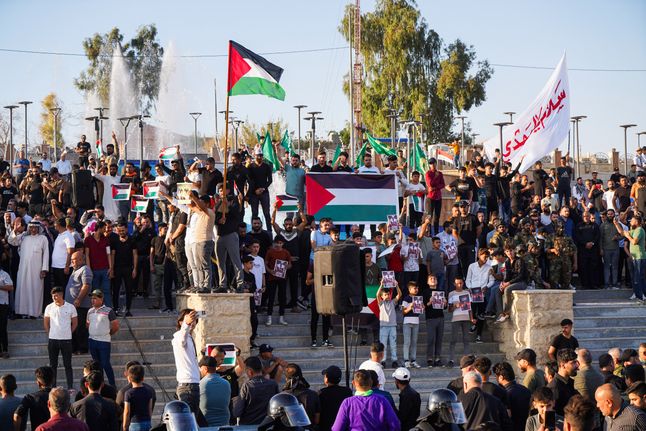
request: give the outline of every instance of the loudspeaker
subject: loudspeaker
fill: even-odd
[[[327,315],[331,314],[346,315],[360,312],[364,304],[365,290],[363,286],[362,254],[358,246],[353,243],[343,243],[338,245],[317,248],[314,255],[314,291],[318,313]]]
[[[72,205],[77,208],[90,209],[94,207],[95,203],[93,185],[93,178],[89,170],[77,170],[72,172],[71,176],[72,180]]]

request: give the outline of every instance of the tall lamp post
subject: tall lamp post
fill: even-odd
[[[197,122],[198,118],[203,114],[200,112],[192,112],[188,114],[194,119],[194,137],[195,155],[197,158],[198,151],[198,147],[197,126]]]
[[[142,172],[143,161],[144,149],[144,118],[150,118],[150,116],[142,113],[138,115],[133,116],[132,118],[138,120],[138,126],[140,130],[140,163],[139,167],[141,176]]]
[[[17,105],[8,105],[3,107],[9,110],[9,149],[9,157],[11,165],[10,168],[10,173],[14,174],[13,173],[13,166],[15,161],[14,158],[13,134],[13,110],[20,107]]]
[[[646,131],[642,131],[637,133],[636,134],[638,138],[638,148],[641,148],[640,138],[642,134],[643,135],[646,134]]]
[[[508,112],[503,112],[504,115],[509,115],[509,122],[512,123],[513,123],[513,115],[517,113],[512,111],[506,111]]]
[[[298,139],[297,150],[300,156],[301,135],[301,110],[307,107],[307,105],[303,105],[301,104],[299,105],[294,105],[293,107],[297,109],[298,113]]]
[[[636,127],[636,124],[626,124],[618,126],[624,129],[624,163],[625,173],[624,173],[627,177],[628,173],[628,169],[627,152],[627,132],[628,128],[635,127]]]
[[[128,140],[127,130],[130,123],[134,117],[130,116],[128,117],[122,117],[118,118],[121,124],[124,128],[124,160],[126,164],[128,160],[128,151],[127,138]]]
[[[20,104],[24,106],[25,115],[24,117],[25,139],[25,144],[24,142],[25,150],[25,156],[27,156],[28,148],[28,114],[27,116],[28,110],[28,105],[34,103],[30,101],[21,101],[17,103]]]
[[[494,125],[499,127],[500,147],[500,159],[501,161],[500,166],[502,166],[502,162],[504,161],[503,152],[503,128],[506,126],[513,124],[512,122],[500,122],[498,123],[494,123]]]
[[[311,127],[312,135],[311,139],[310,158],[313,164],[315,163],[314,154],[315,139],[316,121],[319,120],[323,120],[323,117],[318,117],[318,115],[322,113],[318,111],[312,111],[307,113],[311,116],[309,117],[303,118],[311,121]]]
[[[59,107],[55,107],[50,109],[50,111],[53,115],[54,119],[54,135],[53,139],[54,153],[54,160],[56,161],[58,158],[58,152],[57,148],[58,144],[57,136],[58,134],[58,117],[62,109]]]
[[[218,113],[223,115],[226,122],[227,115],[227,111],[225,110],[220,110],[222,111],[218,111]],[[228,112],[229,121],[232,118],[231,115],[233,112],[234,111],[230,110]],[[216,116],[217,118],[217,115]],[[221,148],[220,149],[221,151]]]
[[[235,138],[234,140],[235,150],[237,152],[239,147],[238,140],[238,130],[240,126],[240,125],[246,123],[242,120],[238,119],[231,119],[230,122],[234,128]]]
[[[97,107],[99,108],[94,108],[99,114],[98,113],[99,129],[99,138],[102,146],[103,144],[103,120],[106,120],[110,118],[105,116],[104,115],[104,111],[108,111],[109,109],[110,108],[101,107]]]
[[[459,119],[461,122],[461,133],[460,150],[460,154],[458,160],[462,160],[463,162],[464,142],[464,120],[468,117],[464,116],[456,116],[455,119]]]
[[[575,133],[576,150],[577,158],[576,166],[577,176],[581,176],[580,165],[581,154],[579,128],[579,122],[588,117],[584,115],[580,115],[578,116],[574,116],[570,118],[574,121]]]

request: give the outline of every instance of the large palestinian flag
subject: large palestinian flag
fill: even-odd
[[[285,97],[285,91],[278,83],[283,72],[283,69],[271,63],[264,58],[247,49],[234,41],[230,41],[229,50],[228,85],[227,91],[229,96],[259,94],[278,99],[283,101]]]
[[[329,173],[307,173],[306,178],[306,206],[308,214],[314,216],[317,221],[326,216],[331,218],[335,224],[377,224],[386,221],[388,215],[399,214],[396,175]]]

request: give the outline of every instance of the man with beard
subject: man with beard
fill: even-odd
[[[111,220],[117,220],[121,215],[117,201],[114,200],[112,196],[112,185],[118,184],[121,182],[121,178],[117,176],[118,168],[117,163],[109,164],[109,168],[103,167],[100,174],[95,175],[96,179],[102,182],[103,186],[103,194],[102,203],[104,208],[105,216]]]
[[[584,289],[593,289],[598,283],[599,279],[597,270],[599,267],[599,255],[600,231],[598,225],[593,222],[591,214],[586,211],[583,215],[583,222],[576,226],[575,235],[575,240],[578,252],[579,252],[578,259],[579,266],[584,270],[580,272],[581,284]]]
[[[558,415],[563,415],[564,409],[571,397],[578,394],[574,386],[574,382],[573,378],[577,375],[579,364],[577,355],[573,349],[566,348],[558,351],[557,355],[558,371],[554,378],[547,386],[553,392],[555,403],[554,409]]]
[[[270,165],[265,162],[261,148],[257,147],[255,151],[255,157],[254,161],[249,168],[249,190],[248,197],[252,212],[252,218],[258,217],[258,207],[260,204],[265,220],[265,224],[269,226],[271,219],[269,209],[269,188],[273,181],[272,174],[272,169]]]
[[[283,223],[283,229],[276,222],[276,206],[274,206],[272,214],[272,227],[277,235],[282,235],[285,240],[284,247],[290,253],[292,266],[287,271],[286,275],[290,296],[290,301],[285,307],[292,308],[294,312],[301,312],[297,306],[298,290],[298,278],[300,267],[300,247],[301,249],[300,235],[306,223],[306,219],[302,205],[299,201],[298,206],[299,218],[301,222],[298,226],[294,226],[294,220],[290,217],[286,217]]]
[[[136,246],[133,240],[128,234],[128,227],[126,222],[120,222],[117,227],[117,231],[118,237],[114,239],[110,242],[111,258],[113,270],[114,282],[114,289],[112,293],[112,302],[116,311],[119,307],[119,297],[122,282],[124,283],[126,296],[125,317],[133,317],[130,311],[135,280],[138,268],[138,254]]]
[[[459,215],[454,221],[452,227],[452,233],[458,244],[458,257],[462,273],[465,275],[469,265],[475,261],[475,252],[476,238],[481,234],[483,227],[474,214],[469,214],[469,204],[465,201],[461,201],[459,207]]]
[[[242,263],[240,259],[238,231],[238,226],[241,222],[240,205],[231,192],[231,190],[227,189],[227,196],[224,195],[224,189],[220,183],[216,188],[219,198],[215,210],[215,229],[217,234],[215,238],[215,250],[219,275],[219,287],[218,291],[225,292],[229,290],[229,285],[235,283],[236,289],[241,289],[244,283],[244,278],[242,272]],[[234,280],[230,280],[227,276],[227,261],[230,261],[233,267],[234,275]]]
[[[229,190],[235,195],[237,195],[240,209],[241,219],[244,219],[244,202],[246,194],[246,187],[248,183],[249,175],[249,170],[242,163],[242,158],[240,154],[236,152],[231,155],[231,164],[228,169],[227,176],[227,190]]]
[[[251,241],[255,239],[259,241],[260,245],[260,250],[259,255],[264,258],[267,251],[272,244],[271,235],[269,232],[262,229],[262,220],[258,217],[252,217],[251,230],[247,235]]]

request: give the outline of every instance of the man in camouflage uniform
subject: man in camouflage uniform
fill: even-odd
[[[521,219],[519,224],[521,229],[514,237],[513,241],[514,245],[522,245],[520,244],[526,245],[533,238],[532,231],[532,224],[531,220],[527,217]]]
[[[500,220],[496,220],[494,223],[495,232],[491,238],[488,244],[494,244],[496,248],[504,248],[505,243],[509,240],[509,236],[506,232],[506,227]]]
[[[541,268],[539,263],[540,247],[538,243],[534,238],[527,243],[527,253],[523,257],[527,269],[529,282],[534,284],[535,289],[539,289],[544,288],[549,289],[550,285],[544,281],[541,275]]]
[[[555,224],[555,234],[549,236],[545,244],[549,266],[549,282],[552,288],[568,289],[571,283],[572,273],[577,270],[577,249],[572,239],[564,234],[564,224],[560,221]]]

